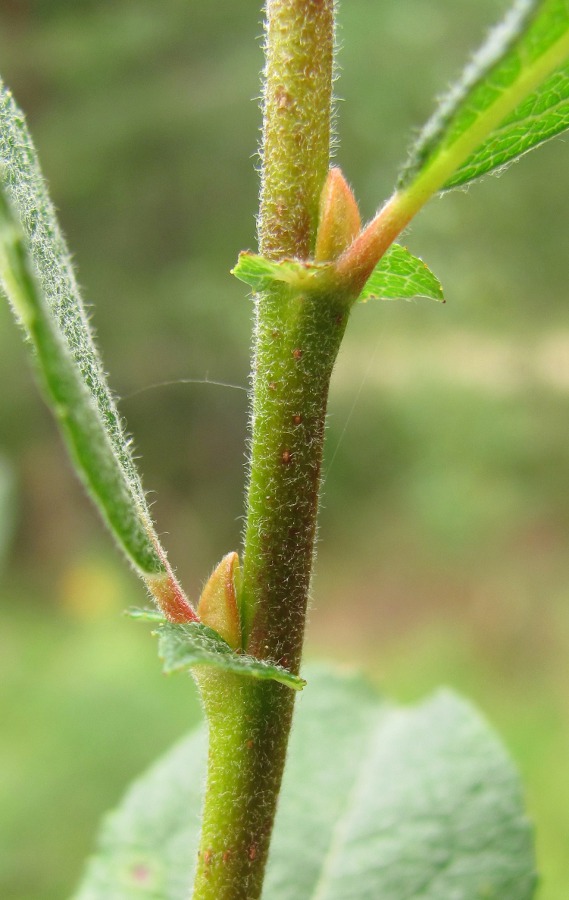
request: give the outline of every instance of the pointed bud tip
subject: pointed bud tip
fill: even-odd
[[[361,219],[357,203],[352,191],[339,167],[333,167],[329,171],[321,196],[319,224],[316,241],[315,258],[316,262],[331,262],[338,258],[348,247],[361,231]]]
[[[239,559],[237,552],[229,552],[219,563],[208,580],[202,592],[197,609],[198,616],[202,623],[212,628],[235,650],[241,647],[241,625],[237,601],[240,573]]]

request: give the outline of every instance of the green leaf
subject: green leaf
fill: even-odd
[[[180,625],[174,625],[165,621],[159,625],[156,633],[159,638],[159,652],[165,674],[187,670],[196,665],[206,665],[237,674],[264,680],[272,680],[282,683],[295,690],[301,690],[307,682],[275,663],[256,659],[233,650],[214,630],[205,625],[196,622]]]
[[[462,77],[441,102],[437,111],[424,128],[401,175],[400,183],[403,188],[430,169],[438,182],[435,188],[444,190],[465,184],[491,171],[500,169],[542,142],[569,128],[569,0],[522,0],[515,4],[501,25],[496,28],[464,72]]]
[[[372,299],[382,299],[389,300],[422,297],[444,302],[443,290],[439,281],[422,260],[414,256],[405,248],[394,243],[382,258],[367,281],[359,298],[363,302]]]
[[[329,267],[325,264],[314,264],[291,259],[287,259],[277,262],[249,252],[240,252],[236,266],[230,271],[234,276],[251,287],[255,291],[261,291],[267,289],[274,281],[283,282],[299,288],[309,285],[316,275],[320,274],[325,269]]]
[[[8,90],[0,83],[0,282],[33,347],[48,400],[57,418],[76,466],[111,529],[134,564],[143,575],[154,576],[166,571],[140,480],[133,461],[130,445],[104,377],[102,365],[97,354],[67,249],[59,228],[24,119]]]
[[[199,815],[201,807],[207,749],[207,731],[201,726],[171,750],[131,787],[119,807],[104,820],[95,855],[90,861],[82,884],[76,895],[76,900],[183,900],[188,900],[193,879],[193,858],[197,851],[199,835]]]
[[[319,670],[310,672],[309,688],[299,698],[263,896],[272,900],[485,900],[530,900],[534,893],[535,879],[531,829],[525,816],[517,774],[494,734],[468,704],[445,691],[412,708],[401,708],[382,702],[360,677]],[[172,750],[132,787],[117,810],[108,817],[76,900],[135,900],[149,896],[161,900],[185,900],[190,895],[192,851],[198,844],[198,823],[206,750],[204,729],[200,729]]]

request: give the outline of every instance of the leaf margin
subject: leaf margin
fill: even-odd
[[[446,303],[441,283],[424,261],[411,253],[401,244],[393,243],[377,264],[365,284],[357,301],[364,303],[370,300],[410,300],[418,298],[423,298]],[[387,285],[389,278],[402,285],[405,280],[409,279],[412,289],[391,290]],[[407,273],[401,272],[401,268],[408,269]]]

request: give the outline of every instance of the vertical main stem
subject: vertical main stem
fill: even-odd
[[[299,293],[281,284],[258,298],[258,308],[253,427],[248,515],[241,591],[243,624],[249,634],[245,650],[258,658],[272,659],[297,673],[300,666],[308,592],[312,568],[325,419],[330,376],[349,313],[349,305],[342,296]],[[220,673],[203,673],[198,676],[210,727],[208,779],[194,900],[256,900],[260,896],[292,718],[294,692],[284,685]]]
[[[273,822],[286,751],[286,743],[292,712],[292,690],[274,682],[265,682],[210,670],[197,674],[209,721],[208,779],[193,900],[257,900],[261,893]]]
[[[250,478],[241,599],[242,618],[247,651],[256,657],[273,659],[296,672],[299,668],[304,633],[306,605],[312,569],[327,400],[331,373],[347,320],[348,306],[341,297],[299,294],[281,286],[258,297]]]
[[[252,425],[247,517],[240,598],[244,650],[258,658],[275,660],[297,673],[300,665],[314,548],[325,419],[330,376],[348,316],[348,304],[340,296],[302,292],[280,283],[257,297],[253,376]],[[282,685],[219,673],[198,675],[210,728],[208,776],[194,900],[259,900],[285,760],[295,693]],[[267,27],[263,139],[263,159],[259,230],[260,252],[270,258],[309,258],[315,245],[320,195],[328,173],[334,39],[334,0],[267,0]]]
[[[268,0],[266,30],[261,196],[258,228],[260,253],[275,260],[288,256],[304,259],[310,256],[314,248],[320,196],[329,167],[334,39],[334,0]]]
[[[252,432],[241,608],[246,648],[255,654],[280,659],[292,667],[299,665],[304,631],[304,613],[312,563],[326,403],[330,375],[339,344],[337,325],[338,310],[332,311],[326,323],[315,321],[325,298],[297,301],[280,285],[256,298],[256,320],[253,364]],[[290,256],[306,260],[315,246],[320,196],[329,170],[334,44],[334,0],[267,0],[262,172],[259,224],[260,253],[275,259]],[[294,608],[299,619],[294,636],[282,641],[289,611]],[[323,354],[319,345],[319,332],[322,327],[329,332]]]

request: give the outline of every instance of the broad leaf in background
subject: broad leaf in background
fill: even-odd
[[[470,706],[446,691],[410,709],[385,704],[361,678],[317,670],[309,674],[310,685],[298,704],[263,896],[271,900],[349,900],[476,900],[530,900],[534,894],[535,876],[531,829],[525,816],[517,775],[496,737]],[[130,789],[119,808],[108,817],[76,900],[134,900],[150,896],[166,900],[188,900],[193,874],[185,868],[189,848],[196,847],[206,749],[205,729],[199,729],[162,759]]]
[[[519,0],[501,25],[497,27],[466,69],[461,79],[443,99],[437,111],[424,128],[401,175],[400,186],[405,188],[429,169],[440,169],[440,179],[435,189],[445,190],[471,181],[512,161],[547,139],[569,128],[569,0]]]
[[[77,468],[117,539],[164,609],[176,621],[196,617],[171,573],[153,527],[148,507],[126,435],[104,377],[70,261],[24,120],[10,93],[0,82],[0,282],[33,347],[49,401],[58,420]]]
[[[443,290],[441,284],[423,261],[410,253],[406,248],[394,243],[382,258],[367,281],[359,298],[363,302],[372,299],[394,300],[399,299],[412,299],[418,297],[423,297],[444,303]]]

